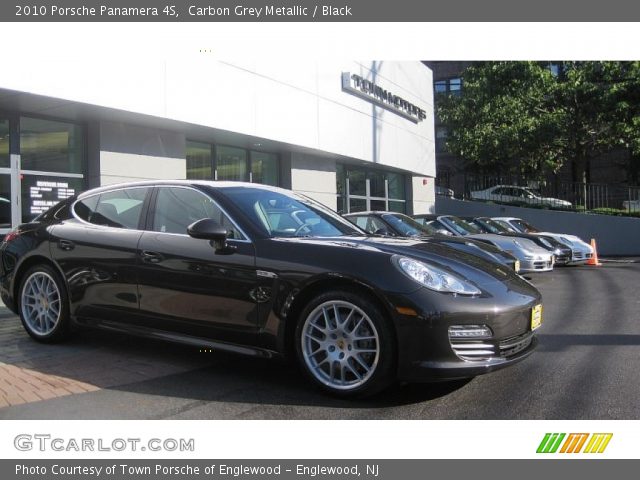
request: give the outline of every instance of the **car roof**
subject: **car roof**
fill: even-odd
[[[218,189],[237,187],[248,187],[254,189],[259,189],[269,191],[287,193],[291,193],[291,191],[286,189],[256,183],[229,181],[197,180],[191,180],[177,179],[175,180],[149,180],[121,183],[106,185],[87,190],[79,194],[77,198],[83,198],[94,194],[122,188],[141,187],[166,186],[205,186]]]
[[[375,210],[373,211],[362,211],[344,214],[342,216],[346,217],[359,216],[368,215],[372,215],[377,216],[385,214],[391,214],[398,213],[400,212],[396,212],[382,211]]]

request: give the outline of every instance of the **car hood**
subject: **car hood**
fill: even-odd
[[[552,236],[557,239],[562,238],[566,239],[574,245],[585,246],[589,246],[589,244],[585,242],[579,237],[574,235],[557,233],[547,232],[541,232],[540,235],[547,235]]]
[[[487,260],[479,256],[459,250],[447,245],[444,242],[410,238],[364,236],[360,237],[316,237],[282,238],[277,240],[289,242],[323,245],[330,247],[348,248],[406,256],[452,271],[481,284],[493,281],[506,282],[527,283],[512,269],[502,264]]]

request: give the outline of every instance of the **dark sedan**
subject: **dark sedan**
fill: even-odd
[[[437,229],[429,225],[422,225],[410,217],[401,213],[382,211],[370,211],[368,212],[360,212],[342,215],[347,219],[368,233],[381,235],[405,237],[419,237],[424,240],[443,244],[454,249],[475,255],[485,259],[506,265],[519,272],[519,263],[514,256],[492,245],[483,242],[440,234]]]
[[[34,220],[9,232],[1,246],[0,293],[8,308],[19,314],[27,333],[40,342],[62,341],[75,326],[89,326],[189,344],[197,348],[210,348],[264,357],[282,356],[295,358],[308,377],[325,391],[344,396],[373,394],[396,380],[421,381],[470,377],[509,365],[528,356],[536,346],[534,331],[543,322],[540,292],[510,269],[438,244],[412,239],[371,237],[329,209],[303,196],[281,189],[240,183],[185,181],[143,182],[98,188],[63,201]]]

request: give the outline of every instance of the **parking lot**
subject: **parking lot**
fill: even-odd
[[[602,267],[557,267],[553,272],[527,275],[544,295],[544,323],[539,332],[540,346],[534,355],[513,367],[469,380],[437,384],[398,385],[371,399],[355,401],[338,400],[320,393],[309,386],[295,368],[282,363],[201,351],[183,346],[101,332],[83,331],[63,345],[41,345],[32,341],[23,330],[17,317],[3,307],[0,311],[0,419],[36,418],[41,419],[348,419],[640,419],[640,405],[636,400],[640,385],[640,298],[638,291],[640,264],[636,258],[605,261]]]

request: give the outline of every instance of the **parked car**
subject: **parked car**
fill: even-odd
[[[412,239],[370,236],[326,207],[302,195],[278,188],[243,183],[199,181],[154,181],[99,187],[63,201],[32,221],[9,232],[0,247],[0,295],[7,306],[19,315],[27,333],[38,342],[63,341],[73,326],[84,325],[209,348],[264,357],[284,356],[296,359],[304,373],[320,387],[338,396],[374,394],[395,380],[422,381],[471,377],[511,365],[532,353],[537,343],[534,332],[542,322],[541,294],[511,269],[438,244]]]
[[[438,230],[428,225],[421,225],[409,216],[399,213],[383,211],[371,211],[369,212],[361,212],[343,215],[347,219],[369,233],[397,237],[419,237],[424,240],[445,245],[454,249],[482,257],[487,260],[503,264],[513,269],[517,272],[520,270],[520,263],[514,256],[492,245],[483,242],[470,239],[463,239],[453,236],[450,232],[446,235],[441,234],[442,229]]]
[[[472,200],[479,200],[510,203],[521,205],[533,205],[546,206],[558,208],[570,208],[573,203],[564,200],[548,197],[542,197],[527,187],[523,187],[511,185],[498,185],[484,190],[474,191],[470,193]]]
[[[636,212],[640,211],[640,200],[627,200],[623,201],[623,209],[628,210],[626,211]]]
[[[541,231],[529,223],[519,218],[513,217],[493,217],[493,220],[497,221],[508,227],[520,232],[552,237],[570,247],[572,251],[572,258],[570,264],[583,264],[593,257],[594,252],[592,247],[581,239],[574,235],[557,233]]]
[[[554,258],[552,253],[546,249],[540,247],[533,242],[527,239],[516,239],[489,233],[484,233],[478,228],[456,216],[448,215],[417,215],[415,218],[437,226],[442,226],[447,229],[455,235],[474,239],[492,244],[516,257],[519,261],[521,272],[528,272],[537,271],[541,272],[553,270]]]
[[[572,253],[571,248],[550,236],[541,235],[519,232],[500,223],[488,217],[461,217],[476,226],[486,233],[492,233],[509,237],[526,238],[532,241],[542,248],[548,249],[554,256],[554,265],[566,265],[572,260]]]
[[[435,194],[437,195],[444,196],[452,198],[454,197],[454,192],[455,191],[450,188],[435,185]]]

